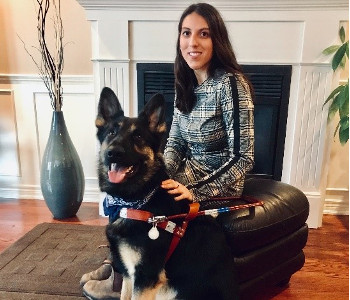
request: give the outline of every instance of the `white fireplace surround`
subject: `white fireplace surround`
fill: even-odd
[[[310,215],[308,221],[310,227],[321,227],[325,190],[325,178],[329,153],[326,141],[328,135],[326,123],[327,111],[322,106],[332,87],[334,80],[329,60],[321,54],[322,50],[337,41],[337,33],[342,21],[348,20],[348,2],[344,0],[220,0],[207,2],[216,7],[221,13],[227,25],[232,43],[240,64],[281,64],[292,65],[292,75],[282,177],[282,181],[298,187],[306,194],[310,203]],[[193,2],[174,0],[124,0],[77,0],[85,8],[87,20],[91,21],[92,37],[92,58],[94,65],[94,89],[97,100],[102,86],[110,86],[116,91],[127,115],[137,115],[137,97],[136,62],[173,62],[175,55],[175,46],[177,35],[177,22],[183,10]]]

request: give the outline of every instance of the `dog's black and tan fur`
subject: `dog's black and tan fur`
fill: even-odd
[[[147,236],[152,225],[145,222],[120,218],[107,226],[106,232],[113,258],[113,268],[123,275],[123,285],[120,299],[166,299],[189,300],[229,300],[238,299],[231,254],[223,231],[213,218],[208,216],[200,216],[190,222],[185,235],[181,240],[170,259],[165,263],[165,258],[172,239],[172,234],[160,229],[159,239],[152,240]],[[148,211],[156,215],[171,215],[188,212],[188,201],[174,201],[172,196],[160,187],[161,181],[168,178],[166,172],[161,151],[166,132],[165,123],[164,100],[162,96],[158,94],[148,101],[144,109],[137,118],[131,118],[125,117],[119,101],[111,89],[105,87],[101,93],[96,124],[98,131],[97,135],[101,145],[99,161],[99,182],[101,190],[113,196],[118,196],[127,199],[143,199],[154,188],[159,187],[148,202],[140,209]],[[122,181],[118,183],[111,183],[107,174],[113,163],[115,168],[127,170]]]

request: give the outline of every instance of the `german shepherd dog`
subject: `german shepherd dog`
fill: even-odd
[[[166,262],[166,257],[174,235],[160,228],[158,238],[150,239],[149,232],[154,225],[144,221],[119,217],[107,226],[106,233],[112,256],[112,265],[114,270],[123,276],[121,300],[137,299],[218,300],[229,300],[238,299],[238,294],[231,253],[223,230],[211,216],[198,216],[189,222],[187,229],[170,258]],[[116,96],[112,90],[106,87],[101,92],[98,108],[98,115],[96,120],[97,136],[101,144],[99,159],[99,182],[101,190],[114,197],[121,198],[131,206],[137,205],[137,209],[148,212],[156,216],[171,216],[189,212],[189,204],[188,200],[176,201],[159,184],[168,177],[162,155],[166,134],[164,97],[159,94],[153,95],[137,118],[126,117]],[[173,221],[178,225],[182,225],[183,219]]]

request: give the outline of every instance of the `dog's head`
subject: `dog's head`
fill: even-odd
[[[104,87],[101,93],[98,108],[98,114],[96,119],[97,135],[101,145],[99,159],[99,182],[101,190],[113,195],[131,197],[138,194],[147,187],[148,183],[154,176],[164,165],[161,152],[166,135],[166,131],[164,97],[159,94],[154,95],[146,104],[143,110],[137,118],[131,118],[125,117],[121,106],[114,92],[110,88]]]

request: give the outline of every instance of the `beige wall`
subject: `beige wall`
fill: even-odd
[[[36,12],[37,4],[36,0],[0,0],[0,74],[38,74],[36,67],[24,49],[23,45],[18,36],[24,41],[30,52],[36,54],[38,51],[31,46],[37,47],[37,16]],[[90,23],[86,20],[84,10],[76,0],[61,0],[61,11],[64,29],[64,42],[66,45],[64,49],[65,64],[63,74],[66,75],[78,74],[83,75],[88,75],[92,74],[91,50],[91,42]],[[53,36],[52,23],[49,18],[47,36]]]
[[[349,142],[344,146],[341,145],[339,141],[338,134],[335,138],[330,140],[331,145],[329,167],[328,171],[327,184],[326,199],[325,208],[325,212],[331,212],[335,207],[335,203],[339,203],[340,209],[338,210],[344,211],[348,211],[349,201]],[[349,77],[349,60],[345,68],[345,69],[341,71],[340,78],[341,82],[345,83]],[[346,30],[347,35],[346,39],[349,39],[349,23],[344,21],[343,25]],[[338,115],[330,125],[331,130],[335,127],[339,120]]]
[[[336,138],[330,140],[331,145],[329,165],[327,180],[327,184],[325,201],[324,212],[327,214],[334,214],[335,211],[338,214],[349,214],[349,141],[346,145],[342,146],[339,141],[338,136],[334,137]],[[336,117],[332,125],[330,125],[332,129],[335,128],[337,122],[340,119]],[[331,135],[333,136],[333,131]]]

